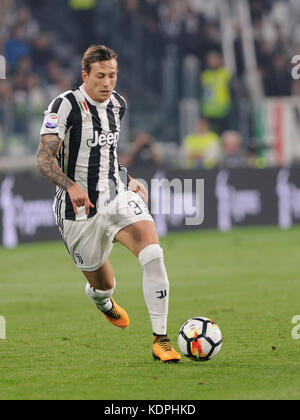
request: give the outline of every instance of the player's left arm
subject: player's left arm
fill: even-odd
[[[128,174],[129,180],[129,189],[134,192],[140,195],[143,200],[147,203],[148,201],[148,192],[143,183],[135,179],[129,175]]]
[[[140,195],[143,200],[147,203],[148,201],[148,192],[143,183],[137,180],[132,177],[127,173],[128,181],[129,179],[128,185],[129,189],[134,192]],[[126,102],[124,98],[121,98],[124,100],[125,104],[121,109],[120,115],[120,119],[122,119],[127,108],[127,106]],[[123,165],[119,162],[119,169],[122,169]]]

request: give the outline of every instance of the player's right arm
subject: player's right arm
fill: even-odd
[[[94,206],[90,201],[87,193],[77,184],[64,174],[57,164],[56,161],[56,157],[61,147],[62,143],[57,134],[43,134],[41,137],[37,155],[37,169],[51,182],[68,193],[72,203],[75,214],[79,214],[77,208],[84,206],[87,216],[89,213],[89,209]]]

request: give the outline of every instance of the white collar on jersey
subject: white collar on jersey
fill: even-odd
[[[87,93],[84,87],[84,84],[82,84],[79,88],[81,92],[88,101],[89,102],[93,105],[99,107],[106,107],[110,101],[111,99],[111,97],[109,97],[106,101],[102,102],[98,102],[93,100]]]

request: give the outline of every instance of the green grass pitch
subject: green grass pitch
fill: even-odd
[[[119,244],[115,245],[110,259],[115,271],[117,285],[115,298],[129,313],[131,324],[125,331],[111,325],[84,294],[85,281],[69,257],[62,242],[21,246],[15,250],[0,249],[1,270],[0,293],[0,314],[6,318],[7,330],[6,340],[0,340],[0,399],[50,399],[159,400],[246,399],[300,399],[300,341],[292,338],[292,317],[300,313],[300,280],[299,247],[300,231],[298,227],[285,232],[272,227],[235,230],[227,234],[211,231],[171,234],[162,240],[171,288],[168,331],[173,345],[177,349],[177,333],[183,322],[193,316],[208,316],[216,321],[223,333],[223,347],[216,359],[199,364],[184,357],[178,365],[167,365],[152,360],[152,333],[142,293],[142,271],[135,257]]]

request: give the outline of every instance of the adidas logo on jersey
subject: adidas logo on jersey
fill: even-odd
[[[120,133],[119,131],[114,132],[102,133],[101,134],[97,131],[95,131],[94,134],[94,138],[92,139],[87,140],[87,144],[90,148],[95,147],[99,145],[101,147],[108,145],[109,146],[113,145],[116,146],[119,139]]]

